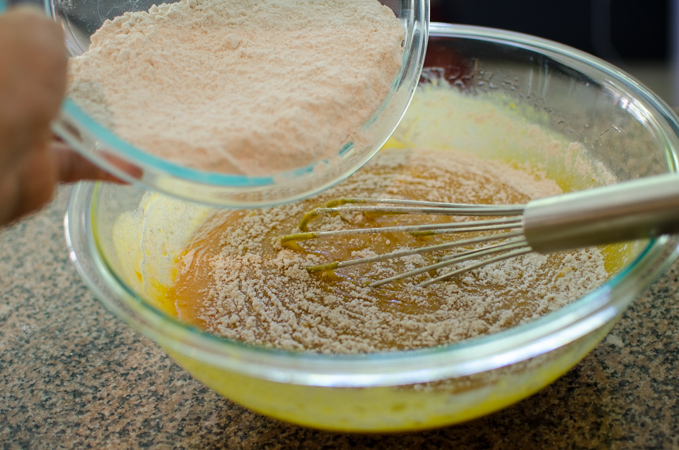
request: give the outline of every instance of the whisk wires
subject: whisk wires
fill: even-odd
[[[299,242],[311,239],[331,238],[370,234],[401,232],[417,236],[426,236],[456,233],[491,232],[500,232],[423,247],[390,252],[379,255],[306,267],[310,273],[323,272],[356,265],[374,263],[391,259],[457,248],[482,245],[482,246],[441,258],[439,262],[397,275],[370,283],[369,286],[375,287],[428,272],[432,273],[440,269],[469,261],[476,261],[446,273],[429,279],[419,285],[424,287],[453,277],[474,269],[506,259],[529,253],[532,249],[523,236],[523,205],[477,205],[393,199],[355,198],[342,198],[328,202],[325,206],[313,209],[304,215],[299,227],[301,232],[281,237],[282,245],[295,249]],[[343,213],[386,214],[415,214],[488,217],[496,216],[500,218],[460,222],[413,225],[375,227],[328,231],[309,231],[309,225],[316,219],[325,215]]]

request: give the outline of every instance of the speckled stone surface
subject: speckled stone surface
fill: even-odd
[[[100,305],[83,283],[68,259],[62,224],[68,190],[64,189],[50,208],[0,233],[0,445],[5,449],[60,448],[115,448],[202,449],[225,448],[264,449],[445,449],[679,449],[679,263],[675,265],[631,307],[606,340],[568,374],[534,396],[496,414],[461,425],[418,434],[374,436],[332,434],[293,426],[258,415],[226,400],[196,382],[166,356],[157,346],[130,329]]]

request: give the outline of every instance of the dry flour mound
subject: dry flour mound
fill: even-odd
[[[92,37],[89,52],[70,60],[69,96],[99,121],[133,144],[155,155],[189,167],[219,172],[264,175],[302,167],[325,158],[333,158],[345,144],[357,138],[356,134],[384,101],[401,66],[404,30],[392,10],[375,0],[182,0],[177,3],[154,6],[147,12],[128,13],[106,22]]]

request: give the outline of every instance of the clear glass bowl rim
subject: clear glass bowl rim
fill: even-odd
[[[65,233],[71,259],[89,286],[105,306],[136,329],[165,348],[218,368],[274,382],[330,387],[370,387],[414,384],[471,375],[500,368],[536,357],[572,343],[618,318],[637,295],[661,274],[677,255],[678,238],[665,236],[651,241],[635,260],[597,289],[565,307],[529,323],[498,333],[453,344],[427,349],[359,355],[332,355],[300,353],[257,347],[212,335],[182,323],[162,312],[139,297],[112,272],[98,250],[93,223],[99,184],[82,183],[73,188],[65,217]],[[561,44],[524,34],[481,27],[432,23],[430,27],[430,37],[444,37],[493,41],[527,49],[576,65],[578,70],[603,75],[624,85],[628,92],[650,104],[657,121],[661,119],[675,135],[679,135],[679,119],[666,104],[638,82],[614,66],[588,54]],[[676,153],[668,150],[667,161],[671,172],[677,172]]]

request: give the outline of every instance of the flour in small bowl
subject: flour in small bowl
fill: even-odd
[[[103,24],[92,36],[90,48],[84,55],[70,59],[68,96],[97,120],[134,145],[154,155],[195,169],[252,176],[270,175],[307,166],[322,160],[335,158],[345,145],[360,138],[359,132],[385,101],[402,66],[404,29],[392,10],[375,0],[182,0],[177,3],[154,6],[147,12],[127,13]]]

